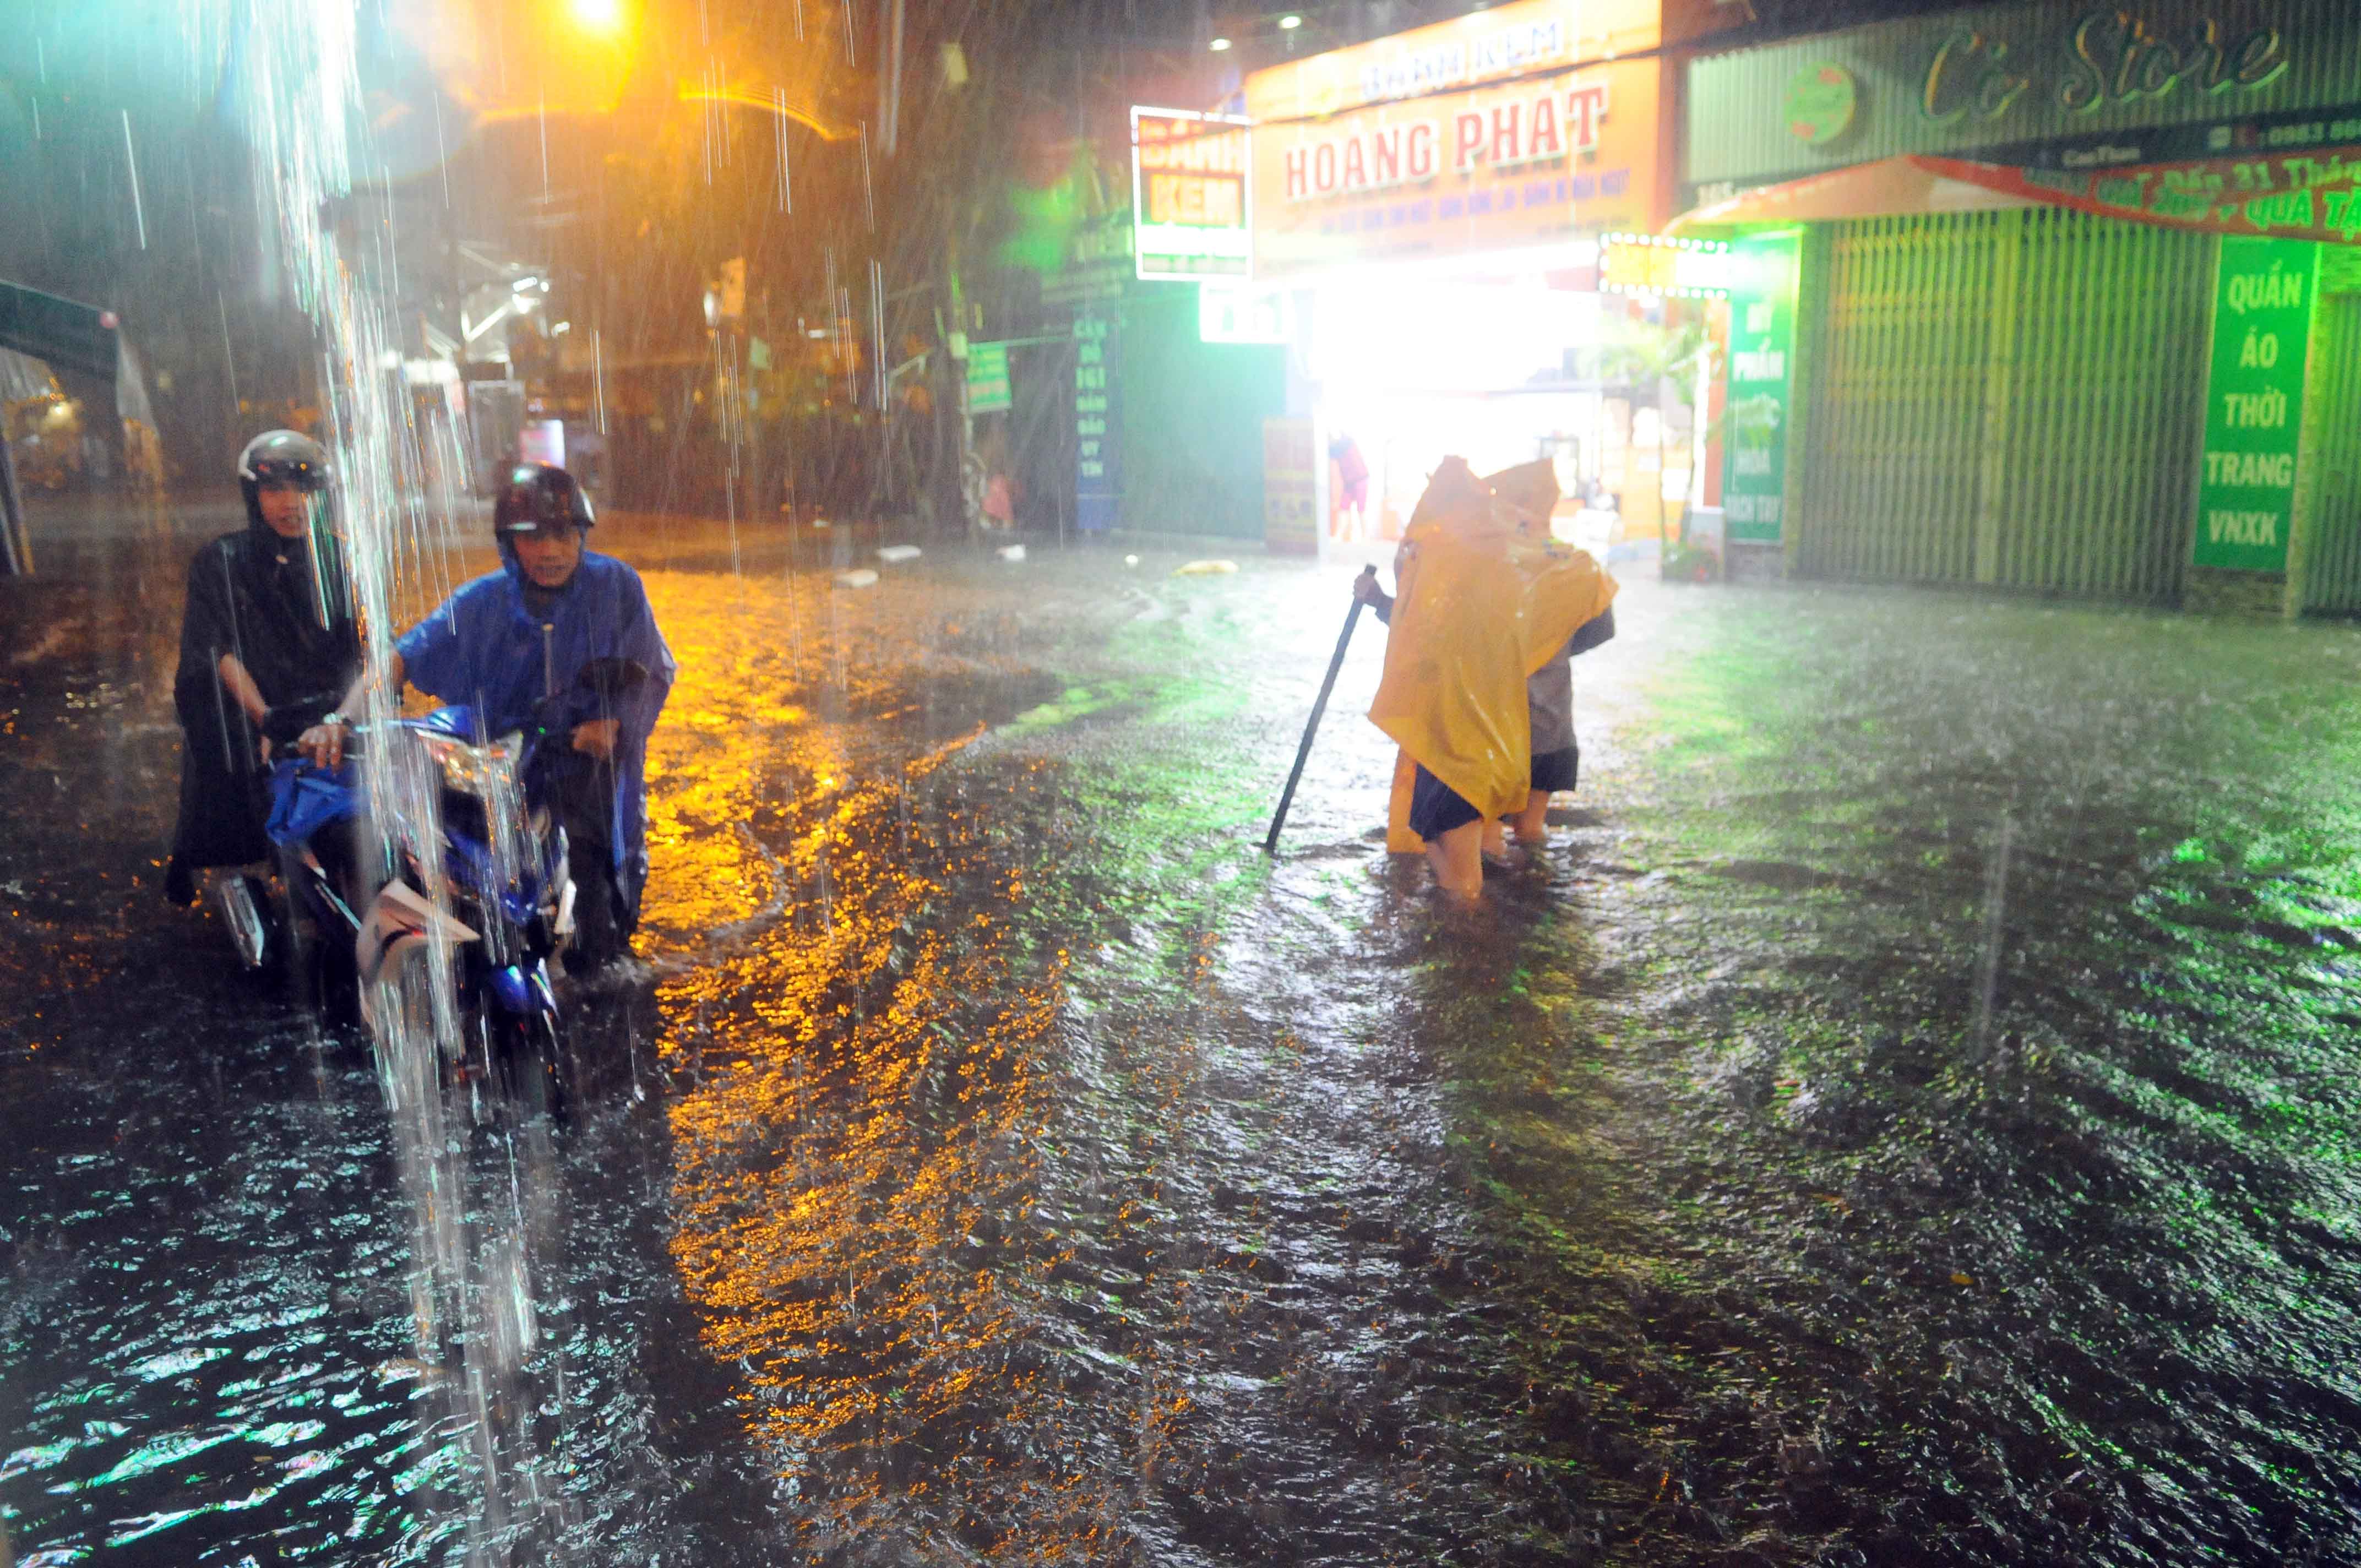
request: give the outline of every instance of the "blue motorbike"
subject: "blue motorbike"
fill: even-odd
[[[420,1067],[432,1042],[442,1078],[489,1088],[500,1102],[562,1114],[565,1099],[561,1016],[551,973],[590,927],[593,938],[614,901],[609,856],[570,845],[560,806],[568,788],[579,789],[580,757],[549,740],[603,712],[646,672],[625,661],[601,660],[586,668],[573,693],[545,701],[531,728],[487,738],[473,708],[458,706],[380,726],[366,735],[380,804],[400,826],[390,839],[395,864],[363,910],[346,897],[332,859],[315,852],[324,834],[360,816],[363,788],[353,762],[332,773],[298,762],[279,764],[270,829],[291,894],[304,910],[322,955],[346,944],[361,1014],[375,1038],[390,1093],[425,1084]]]

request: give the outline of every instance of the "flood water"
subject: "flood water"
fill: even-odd
[[[1547,850],[1492,872],[1482,909],[1454,914],[1381,841],[1391,749],[1365,719],[1384,633],[1362,625],[1275,861],[1258,847],[1360,563],[1311,568],[1236,547],[1236,575],[1173,576],[1202,546],[1136,542],[1002,561],[944,544],[860,591],[829,586],[877,537],[619,518],[593,542],[639,565],[682,672],[651,749],[653,877],[639,973],[568,1000],[588,1093],[570,1129],[455,1123],[466,1226],[512,1236],[538,1327],[517,1377],[487,1392],[419,1333],[422,1186],[395,1146],[368,1044],[236,974],[219,924],[158,896],[177,762],[169,692],[186,553],[229,514],[195,504],[170,513],[44,510],[34,581],[0,583],[0,1526],[17,1563],[2107,1564],[2361,1562],[2361,1251],[2353,1131],[2361,1113],[2361,637],[2345,625],[2286,626],[1883,589],[1627,586],[1616,641],[1576,665],[1584,781]]]

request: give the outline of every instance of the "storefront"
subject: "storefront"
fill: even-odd
[[[1251,286],[1287,305],[1291,430],[1273,432],[1268,450],[1314,473],[1313,532],[1331,544],[1397,537],[1431,472],[1446,454],[1463,454],[1480,472],[1547,456],[1557,460],[1570,515],[1579,491],[1617,493],[1633,534],[1656,533],[1666,491],[1686,492],[1690,419],[1685,404],[1664,411],[1679,431],[1657,430],[1658,377],[1635,395],[1633,341],[1667,329],[1664,303],[1598,292],[1598,236],[1614,231],[1655,231],[1672,213],[1677,75],[1657,0],[1521,0],[1453,20],[1257,71],[1246,79],[1243,107],[1251,125]]]
[[[2307,0],[2153,0],[2117,10],[1991,5],[1694,60],[1688,66],[1684,214],[1675,232],[1731,238],[1743,262],[1731,306],[1724,499],[1734,549],[1806,576],[1964,584],[2151,601],[2361,611],[2361,13]]]

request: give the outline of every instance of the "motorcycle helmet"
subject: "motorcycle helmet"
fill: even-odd
[[[511,466],[496,497],[493,520],[496,541],[504,553],[511,549],[513,534],[571,530],[588,531],[596,524],[589,499],[574,477],[563,468],[544,463],[522,462]]]
[[[290,484],[308,493],[319,493],[326,488],[331,473],[326,450],[317,442],[293,430],[279,429],[264,433],[248,443],[240,455],[236,472],[251,527],[265,528],[258,499],[260,488],[267,484]]]

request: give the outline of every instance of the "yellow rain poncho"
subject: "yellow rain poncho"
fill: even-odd
[[[1618,586],[1589,554],[1549,538],[1546,521],[1560,494],[1551,464],[1540,461],[1478,480],[1462,458],[1451,457],[1433,475],[1406,529],[1381,684],[1368,717],[1400,746],[1388,847],[1400,853],[1423,848],[1406,822],[1413,765],[1422,765],[1488,817],[1510,814],[1525,806],[1531,781],[1530,718],[1525,684],[1582,626],[1609,608]]]

